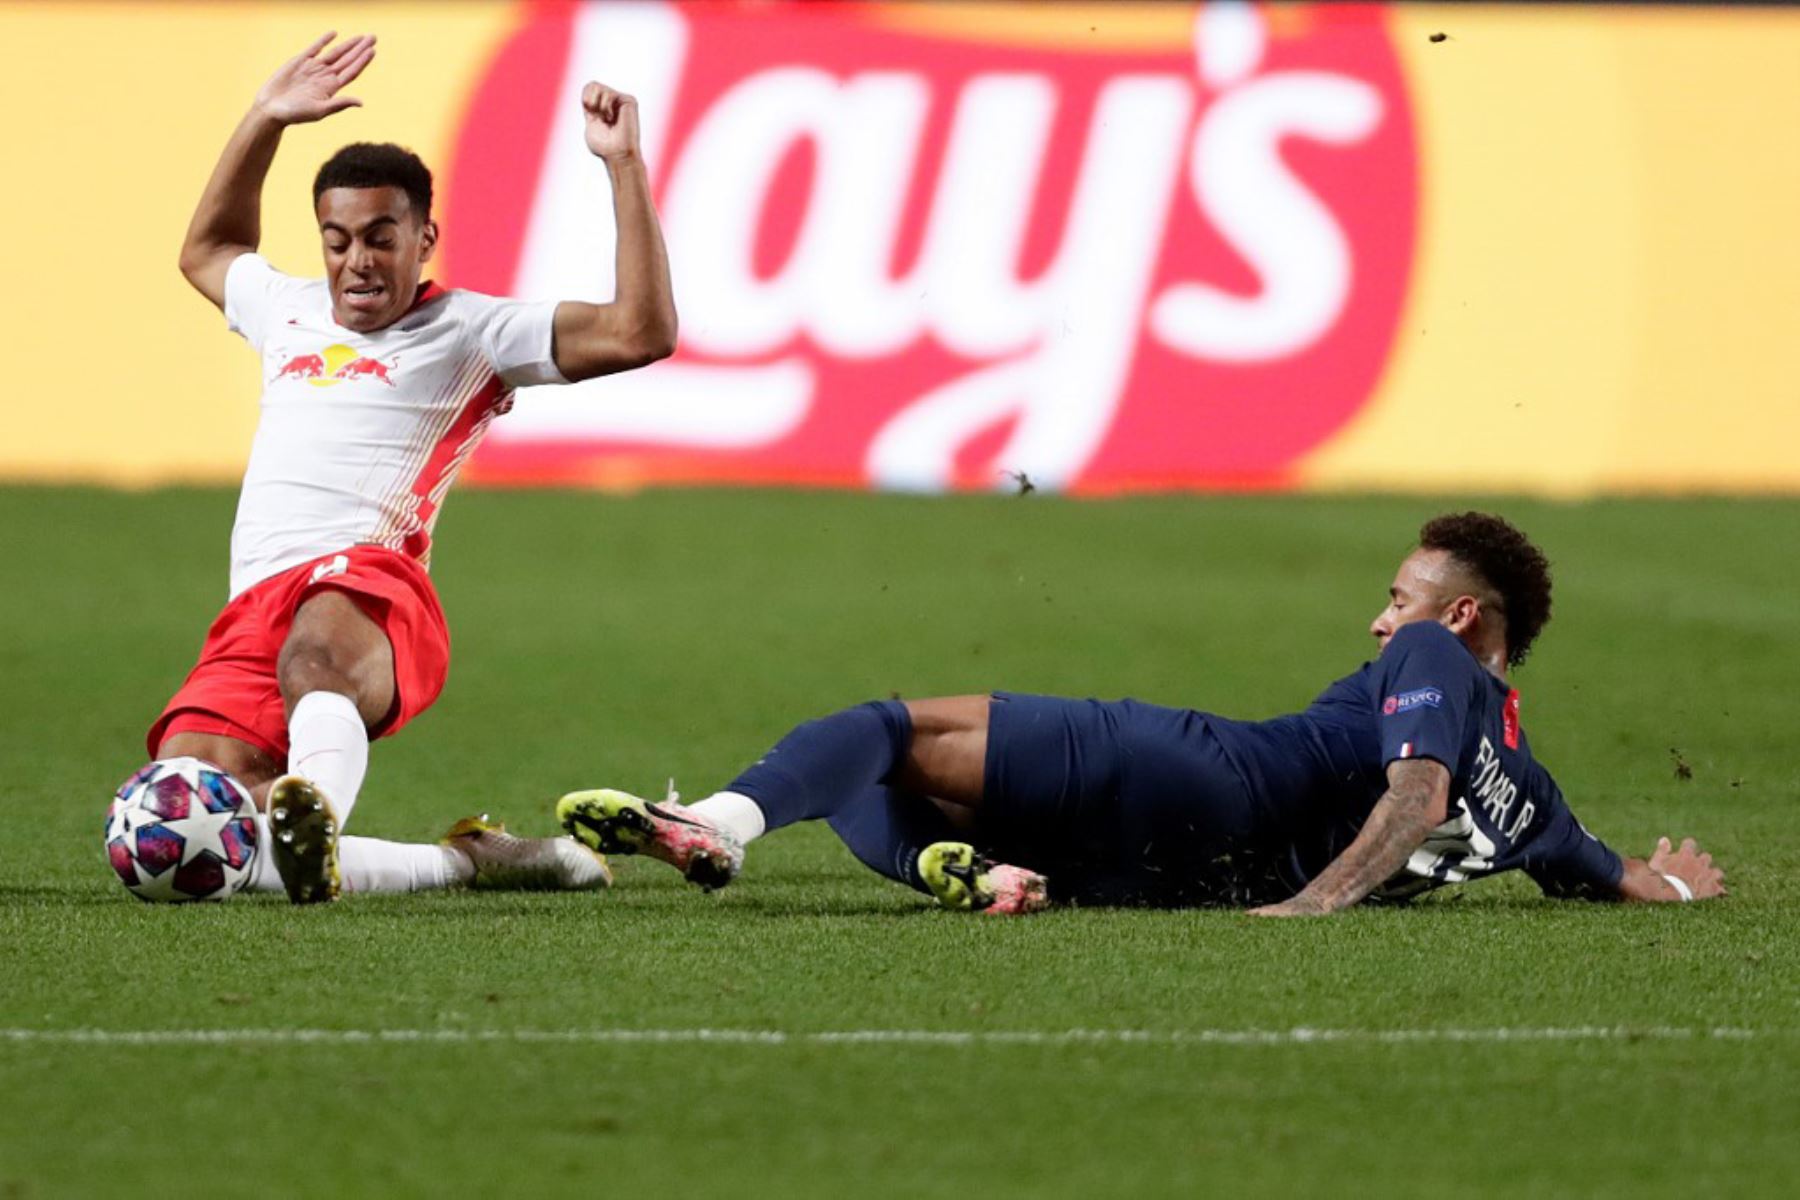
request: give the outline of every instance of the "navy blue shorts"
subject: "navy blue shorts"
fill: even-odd
[[[1106,702],[997,692],[992,695],[979,827],[983,850],[997,859],[1045,872],[1056,898],[1094,903],[1237,904],[1260,900],[1266,868],[1253,846],[1257,814],[1244,779],[1226,757],[1204,713],[1125,700]]]

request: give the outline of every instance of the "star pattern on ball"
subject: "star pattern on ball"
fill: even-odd
[[[238,817],[236,812],[211,812],[202,805],[197,804],[189,808],[189,815],[181,819],[162,822],[163,828],[181,837],[185,842],[181,862],[185,865],[209,850],[221,861],[229,861],[230,854],[222,840],[223,831]]]
[[[137,830],[142,827],[157,824],[160,818],[135,804],[118,804],[111,816],[106,833],[108,841],[124,839],[128,846],[135,848]]]

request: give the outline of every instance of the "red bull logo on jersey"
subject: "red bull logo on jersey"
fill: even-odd
[[[346,345],[334,344],[319,352],[293,356],[278,367],[272,382],[288,379],[302,380],[318,387],[329,387],[348,380],[371,379],[394,388],[393,364],[365,355]]]
[[[325,362],[322,356],[317,354],[307,354],[293,357],[280,367],[276,375],[277,379],[288,378],[317,380],[323,377],[325,372]]]
[[[389,366],[377,359],[366,357],[358,357],[345,364],[334,373],[333,379],[338,380],[365,378],[377,380],[390,387],[394,386]]]
[[[603,173],[586,153],[572,96],[592,77],[636,93],[683,320],[678,354],[653,370],[537,396],[494,431],[471,465],[487,478],[784,481],[926,490],[1023,486],[1093,492],[1176,486],[1275,486],[1366,403],[1389,357],[1413,259],[1418,185],[1411,104],[1381,8],[1325,4],[672,4],[532,4],[480,83],[458,138],[446,189],[447,224],[481,228],[481,237],[446,244],[448,274],[459,286],[531,299],[604,298],[613,251]]]

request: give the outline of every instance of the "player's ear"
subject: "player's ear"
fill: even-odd
[[[1453,599],[1444,611],[1442,622],[1453,632],[1460,637],[1474,627],[1481,615],[1480,601],[1472,595],[1462,594]]]
[[[428,262],[433,258],[438,240],[438,229],[436,221],[428,218],[424,223],[421,233],[421,248],[420,259],[421,263]]]

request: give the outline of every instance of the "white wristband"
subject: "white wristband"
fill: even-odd
[[[1694,898],[1694,894],[1690,886],[1683,879],[1671,874],[1663,873],[1662,878],[1677,892],[1681,902],[1691,902]]]

